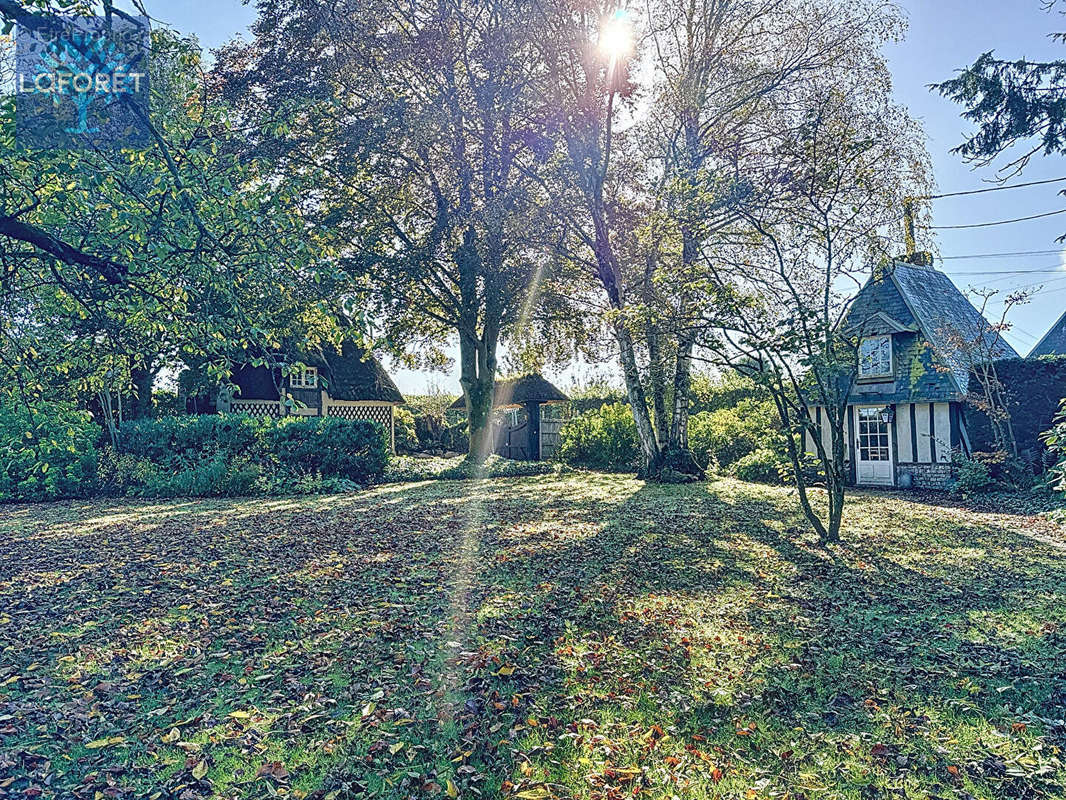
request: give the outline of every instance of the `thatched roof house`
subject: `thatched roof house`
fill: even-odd
[[[303,352],[294,351],[279,358],[275,367],[244,364],[234,369],[231,379],[237,390],[226,388],[221,391],[217,403],[218,410],[273,416],[291,414],[309,416],[332,416],[350,419],[367,419],[381,423],[393,435],[393,408],[405,402],[396,385],[377,359],[354,343],[347,342],[339,349],[330,346]],[[285,376],[282,366],[301,363],[303,367]]]

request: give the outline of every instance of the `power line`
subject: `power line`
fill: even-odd
[[[1066,177],[1060,177],[1060,178],[1029,182],[1007,186],[999,186],[975,190],[961,191],[936,195],[931,195],[914,198],[933,200],[961,196],[973,195],[1006,190],[1056,183],[1066,181]]]
[[[930,230],[952,230],[982,228],[998,226],[1034,220],[1062,214],[1066,213],[1066,209],[1061,209],[1056,211],[1025,217],[1007,220],[992,222],[962,225],[944,226],[920,226]]]
[[[1030,256],[1061,255],[1064,251],[1060,250],[1044,250],[1042,251],[1025,251],[1002,253],[989,253],[951,256],[936,256],[940,261],[959,260],[984,259]]]

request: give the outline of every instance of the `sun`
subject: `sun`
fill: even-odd
[[[632,54],[634,46],[633,24],[629,13],[624,9],[618,9],[614,14],[604,21],[600,30],[598,42],[598,47],[602,55],[615,62],[623,59]]]

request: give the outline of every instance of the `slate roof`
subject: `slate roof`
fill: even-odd
[[[923,333],[927,337],[935,352],[947,363],[960,389],[964,391],[968,384],[970,365],[952,341],[957,334],[969,342],[983,336],[992,358],[1005,358],[1018,357],[1017,352],[999,334],[945,274],[933,268],[897,262],[891,268],[890,275],[911,311]]]
[[[946,275],[933,268],[895,261],[871,276],[854,300],[844,325],[862,330],[864,335],[893,334],[894,379],[879,383],[861,382],[856,385],[851,402],[911,402],[957,400],[965,396],[970,367],[954,339],[960,337],[969,342],[981,335],[995,336],[990,345],[994,358],[1018,356]]]
[[[1066,355],[1066,312],[1061,318],[1054,324],[1028,355],[1028,358],[1035,358],[1040,356],[1057,355]]]
[[[569,398],[554,385],[538,374],[529,374],[515,378],[498,380],[494,387],[494,407],[498,408],[535,403],[567,402]],[[461,396],[448,408],[465,410],[465,398]]]

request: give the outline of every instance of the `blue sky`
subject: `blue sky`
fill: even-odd
[[[982,188],[996,175],[994,166],[974,170],[949,151],[962,141],[969,128],[958,107],[928,90],[928,84],[946,79],[988,49],[1003,57],[1044,59],[1064,56],[1066,49],[1046,39],[1051,30],[1066,30],[1066,17],[1042,11],[1040,0],[901,0],[910,22],[906,40],[887,49],[896,97],[924,127],[940,193]],[[1011,288],[1043,286],[1032,302],[1012,313],[1014,328],[1007,337],[1024,356],[1066,308],[1066,272],[1061,255],[973,259],[958,258],[978,254],[1062,250],[1055,240],[1066,231],[1065,216],[985,229],[937,231],[940,253],[948,259],[939,264],[965,292],[970,287],[997,288],[1005,295]],[[997,221],[1038,214],[1066,207],[1066,199],[1057,195],[1066,183],[935,201],[934,224],[943,226]],[[184,32],[196,34],[205,48],[215,47],[244,30],[254,17],[254,8],[233,0],[147,0],[148,11],[160,21]],[[403,392],[422,392],[430,382],[452,389],[456,378],[397,370],[395,376]],[[1016,183],[1066,176],[1066,158],[1035,159]],[[993,303],[989,316],[997,315],[1001,307]]]

